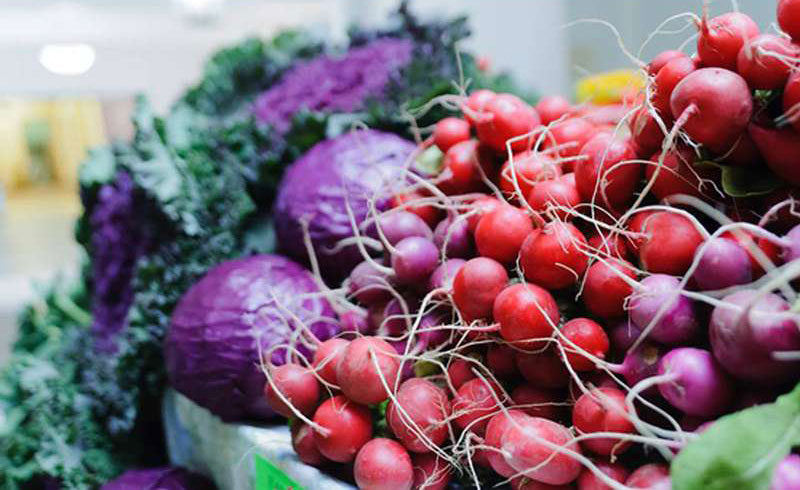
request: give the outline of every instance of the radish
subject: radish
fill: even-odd
[[[628,259],[631,254],[626,244],[626,241],[624,237],[618,234],[612,235],[596,234],[588,237],[588,242],[589,248],[603,255],[618,259]]]
[[[685,273],[691,265],[696,249],[703,241],[703,237],[690,220],[684,216],[673,212],[659,211],[647,217],[643,224],[644,237],[640,243],[638,253],[643,267],[649,272],[667,274],[679,276]]]
[[[684,56],[682,57],[677,57],[666,63],[657,73],[653,81],[652,94],[652,105],[658,112],[661,118],[668,122],[672,121],[673,116],[670,104],[670,100],[676,86],[685,78],[697,69],[696,64],[689,58]]]
[[[473,126],[476,124],[476,120],[484,110],[487,104],[497,96],[493,91],[486,89],[481,89],[471,93],[462,107],[462,111],[466,120]]]
[[[317,467],[321,466],[327,462],[326,458],[321,454],[317,447],[314,437],[314,433],[312,428],[306,424],[295,419],[291,424],[291,432],[292,446],[294,451],[297,455],[299,460],[305,464]]]
[[[777,17],[778,23],[782,31],[788,34],[795,41],[800,40],[800,1],[796,0],[779,0],[777,8]]]
[[[759,149],[768,167],[779,177],[792,185],[800,185],[800,172],[797,165],[797,156],[800,152],[800,133],[790,128],[782,129],[769,129],[751,123],[748,127],[749,134]]]
[[[586,468],[582,470],[577,481],[578,486],[577,490],[614,490],[610,486],[603,482],[592,470]],[[613,480],[623,484],[629,475],[628,469],[618,463],[613,463],[601,461],[595,461],[594,464],[598,470]]]
[[[630,298],[630,320],[641,330],[652,328],[648,335],[653,339],[664,344],[675,345],[687,343],[695,337],[699,328],[699,324],[693,303],[691,300],[680,294],[680,281],[675,277],[662,274],[654,274],[642,280],[638,289]]]
[[[566,485],[551,485],[544,483],[523,476],[512,479],[511,484],[511,490],[574,490],[573,486],[568,484]]]
[[[580,449],[567,428],[557,423],[541,418],[523,416],[520,420],[516,420],[510,424],[502,437],[500,446],[504,451],[505,461],[513,468],[534,480],[552,485],[563,485],[576,479],[581,469],[581,463],[572,455],[563,451],[580,454]]]
[[[339,315],[342,332],[353,334],[367,335],[371,333],[371,327],[368,320],[368,314],[359,310],[348,310]],[[335,363],[333,366],[335,372]]]
[[[459,270],[467,262],[462,259],[448,259],[438,266],[431,275],[428,282],[428,289],[431,291],[439,289],[445,290],[449,293],[452,292],[454,279]]]
[[[800,133],[800,70],[794,70],[790,76],[784,89],[783,102],[783,109],[785,114],[788,118],[788,122],[791,123],[796,131]]]
[[[609,339],[602,327],[597,323],[587,318],[575,318],[565,323],[561,330],[562,337],[558,338],[563,347],[566,360],[575,371],[590,371],[595,369],[595,362],[582,353],[586,352],[597,358],[604,359],[609,350]]]
[[[576,402],[573,408],[572,417],[574,426],[579,433],[588,434],[599,432],[612,432],[626,434],[635,432],[634,424],[629,420],[629,415],[625,400],[625,393],[615,388],[605,387],[607,388],[595,388],[581,395]],[[581,446],[586,449],[597,454],[604,455],[619,454],[627,450],[630,444],[618,438],[586,438],[581,441]]]
[[[760,34],[758,26],[748,15],[738,12],[729,12],[708,20],[705,11],[699,29],[700,31],[697,44],[697,52],[704,66],[724,68],[730,70],[736,70],[738,53],[744,45]]]
[[[413,454],[412,459],[414,474],[414,479],[413,488],[416,490],[445,490],[448,486],[452,478],[452,468],[448,463],[432,453],[426,453],[424,454]]]
[[[574,173],[569,173],[558,178],[537,183],[527,196],[526,200],[533,210],[542,213],[552,212],[557,217],[562,220],[567,220],[571,218],[569,210],[576,208],[581,202],[581,197],[577,189],[576,181]]]
[[[645,176],[648,181],[656,177],[650,190],[657,198],[662,200],[671,196],[682,194],[702,198],[703,194],[701,187],[701,172],[693,168],[695,160],[693,153],[686,149],[673,150],[669,150],[663,157],[660,152],[652,155],[650,159],[653,163],[646,165]],[[658,163],[662,161],[659,171]]]
[[[631,474],[625,482],[625,485],[633,489],[650,490],[671,490],[671,484],[669,474],[669,469],[666,465],[660,464],[648,464],[640,467],[631,473]]]
[[[612,259],[607,261],[597,261],[589,267],[586,274],[581,298],[588,311],[595,316],[608,320],[625,316],[625,300],[634,292],[630,282],[636,279],[632,264],[620,259]],[[622,276],[628,276],[627,282]]]
[[[496,261],[485,257],[479,257],[467,261],[458,271],[453,282],[453,302],[465,321],[470,322],[491,317],[495,300],[498,295],[505,287],[508,282],[508,276],[504,267]]]
[[[515,408],[525,413],[530,416],[543,418],[551,420],[559,420],[563,414],[563,410],[564,396],[562,392],[538,388],[527,384],[521,384],[512,391],[511,396]]]
[[[719,305],[714,308],[709,325],[709,334],[714,355],[726,370],[739,379],[766,385],[778,385],[786,381],[797,379],[799,362],[795,361],[777,360],[772,357],[774,352],[800,350],[800,331],[796,322],[790,317],[784,315],[790,308],[789,304],[782,298],[774,294],[759,295],[755,290],[742,290],[726,296]]]
[[[788,243],[783,249],[781,255],[782,259],[789,263],[800,258],[800,225],[794,227],[788,232],[784,238]]]
[[[507,204],[504,202],[490,196],[483,196],[472,202],[470,215],[467,219],[469,231],[474,233],[478,225],[481,218],[485,215],[490,213],[496,209]]]
[[[506,412],[501,412],[493,416],[489,421],[487,425],[484,440],[485,445],[495,449],[486,451],[486,456],[491,467],[497,474],[506,478],[511,477],[518,472],[506,463],[504,456],[500,450],[501,439],[511,424],[522,420],[526,413],[519,410],[509,410]]]
[[[313,367],[317,374],[325,381],[331,384],[338,386],[337,371],[337,367],[349,343],[348,341],[341,338],[332,338],[320,344],[314,354],[313,359]]]
[[[586,240],[583,234],[571,223],[551,222],[546,224],[542,230],[531,232],[522,244],[519,256],[519,264],[526,279],[548,289],[561,289],[575,284],[585,271],[588,265],[588,259],[585,254]]]
[[[631,120],[629,125],[632,137],[639,155],[649,155],[661,148],[665,135],[663,131],[647,107],[641,107],[634,115]],[[671,110],[667,111],[667,122],[671,121]],[[665,116],[661,114],[662,120]]]
[[[498,412],[500,408],[498,400],[502,400],[501,389],[488,381],[480,378],[475,378],[464,383],[458,390],[451,406],[455,424],[460,430],[469,430],[478,435],[483,435],[492,415]]]
[[[747,126],[753,111],[753,104],[748,85],[742,77],[735,73],[721,68],[702,68],[689,74],[678,83],[671,95],[670,104],[673,116],[678,120],[683,119],[682,129],[696,142],[709,147],[712,151],[730,148]]]
[[[270,382],[265,383],[264,390],[267,402],[274,411],[283,416],[289,418],[294,417],[294,411],[282,400],[280,395],[287,399],[293,408],[309,417],[316,409],[320,394],[319,383],[310,369],[293,363],[288,363],[283,365],[270,367],[271,375]]]
[[[394,348],[385,341],[377,337],[361,337],[350,342],[346,348],[337,366],[337,379],[344,395],[357,403],[366,404],[380,403],[389,396],[384,383],[392,389],[398,376],[399,362]]]
[[[696,255],[699,259],[692,277],[699,288],[706,290],[717,290],[737,285],[750,283],[753,277],[750,258],[746,250],[741,247],[737,242],[724,238],[712,238],[696,250]]]
[[[452,195],[464,194],[483,190],[485,186],[482,173],[490,180],[494,175],[494,159],[487,148],[483,147],[475,140],[467,140],[454,145],[445,153],[442,163],[442,169],[438,177],[438,186],[445,194]]]
[[[353,402],[340,395],[324,401],[316,411],[312,421],[328,432],[314,431],[314,439],[321,454],[334,462],[345,463],[352,462],[359,450],[372,438],[372,419],[368,408]]]
[[[540,117],[542,124],[549,124],[570,113],[573,109],[570,103],[565,97],[558,95],[552,96],[545,96],[540,99],[535,107],[536,110]]]
[[[569,383],[571,379],[570,373],[567,369],[563,360],[555,350],[551,348],[542,352],[530,353],[517,352],[516,357],[517,368],[525,379],[534,387],[545,389],[558,389],[566,387]]]
[[[477,378],[473,371],[472,362],[460,358],[456,358],[451,360],[451,361],[447,368],[447,376],[450,382],[457,391],[462,385],[468,381]]]
[[[744,45],[739,52],[737,59],[737,71],[748,83],[751,88],[761,90],[774,90],[783,88],[786,84],[793,66],[800,55],[800,48],[787,39],[771,34],[760,34]]]
[[[703,417],[712,417],[722,414],[731,404],[735,393],[733,383],[709,351],[688,347],[681,347],[668,352],[661,360],[659,367],[659,375],[669,377],[669,381],[662,382],[658,386],[661,395],[672,405],[688,415]]]
[[[433,237],[435,245],[441,250],[445,257],[452,258],[467,258],[473,256],[473,249],[474,247],[472,237],[469,231],[466,219],[445,219],[438,224],[434,232]]]
[[[454,117],[448,117],[439,121],[434,127],[433,136],[434,143],[442,152],[446,152],[454,145],[470,139],[470,124],[466,121],[462,119]]]
[[[686,54],[678,50],[667,50],[660,53],[655,57],[652,60],[647,67],[647,71],[650,76],[654,76],[669,62],[678,58],[690,58]]]
[[[396,194],[392,197],[391,204],[392,208],[404,210],[414,214],[421,218],[430,227],[435,226],[438,222],[442,213],[439,209],[432,205],[419,203],[420,200],[426,197],[424,193],[417,191]]]
[[[630,351],[626,354],[622,364],[609,366],[609,370],[622,374],[628,384],[633,386],[645,379],[655,376],[658,372],[660,361],[664,354],[664,347],[653,343],[643,342],[634,349]],[[657,394],[658,390],[654,387],[644,392],[647,394]]]
[[[449,435],[447,420],[451,410],[450,403],[444,390],[427,380],[420,378],[412,378],[402,383],[396,394],[396,399],[389,402],[386,412],[387,423],[395,437],[410,451],[419,453],[427,452],[431,450],[417,433],[422,432],[429,442],[437,446],[441,445]],[[403,411],[397,409],[399,404]]]
[[[499,185],[505,196],[511,201],[515,196],[518,198],[527,196],[538,182],[554,179],[561,176],[561,169],[559,164],[547,156],[532,152],[525,152],[515,155],[512,159],[505,162],[500,171],[500,180]],[[521,194],[516,191],[518,186]]]
[[[353,472],[356,483],[361,490],[411,490],[414,482],[413,469],[411,458],[406,450],[398,442],[384,438],[376,438],[366,443],[360,450],[355,460]]]
[[[347,282],[348,293],[362,304],[367,306],[386,301],[391,297],[391,287],[392,281],[389,275],[385,272],[377,268],[372,261],[364,261],[357,265],[351,272]]]
[[[409,285],[413,284],[424,283],[437,266],[439,259],[439,252],[435,244],[429,239],[418,237],[411,237],[401,240],[395,247],[391,254],[391,265],[395,272],[395,278],[399,284]]]
[[[626,319],[614,325],[609,332],[609,336],[612,349],[612,352],[625,352],[634,344],[641,334],[641,330],[631,321]]]
[[[611,210],[619,209],[629,202],[633,196],[633,192],[640,180],[642,171],[641,164],[632,161],[636,159],[636,152],[631,140],[617,138],[612,132],[602,131],[594,135],[580,150],[580,155],[585,158],[577,161],[575,165],[575,174],[577,189],[585,202],[591,202],[596,198],[597,203]]]
[[[389,244],[395,245],[405,238],[412,237],[420,237],[432,240],[433,236],[431,229],[425,221],[416,214],[406,211],[394,211],[388,213],[382,214],[377,221],[381,231]]]
[[[558,325],[560,318],[560,314],[555,300],[549,292],[542,288],[533,284],[519,283],[507,287],[497,295],[493,307],[493,317],[500,326],[500,335],[508,342],[512,343],[519,348],[534,350],[540,348],[544,340],[552,336],[554,326]]]
[[[790,454],[783,459],[777,466],[773,474],[771,485],[769,490],[797,490],[800,486],[800,455],[794,454]]]
[[[503,205],[482,217],[475,232],[475,240],[478,251],[481,255],[505,264],[511,264],[516,260],[523,242],[533,230],[533,226],[530,217],[521,209],[508,205]]]
[[[597,127],[586,119],[579,117],[575,117],[560,122],[551,127],[549,134],[545,137],[543,147],[546,149],[554,146],[558,146],[558,155],[563,158],[567,159],[578,155],[581,149],[597,131]],[[569,168],[573,167],[573,162],[568,160],[563,163]]]
[[[514,358],[515,350],[509,346],[504,344],[491,344],[486,351],[486,365],[494,376],[501,378],[512,378],[518,374]]]
[[[479,140],[492,148],[496,151],[502,153],[507,152],[506,143],[509,139],[530,133],[541,124],[539,116],[531,106],[512,94],[498,94],[487,102],[480,115],[476,120],[476,127]],[[533,143],[535,136],[531,135],[529,138],[517,140],[510,145],[513,152],[523,151]]]

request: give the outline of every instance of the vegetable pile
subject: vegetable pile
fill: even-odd
[[[418,22],[403,5],[393,27],[378,31],[352,31],[347,46],[334,46],[302,32],[285,32],[270,40],[250,39],[219,52],[207,64],[202,80],[181,97],[165,117],[155,116],[144,99],[139,100],[134,114],[135,138],[93,151],[81,172],[81,193],[85,211],[77,226],[77,237],[88,253],[79,284],[53,284],[21,317],[19,338],[10,363],[0,374],[0,489],[45,488],[94,489],[129,468],[166,464],[159,402],[167,380],[162,348],[170,318],[181,296],[211,269],[228,260],[274,252],[275,240],[270,211],[284,168],[316,143],[359,124],[410,137],[405,111],[421,106],[437,95],[458,93],[453,81],[493,87],[511,86],[506,78],[482,73],[468,52],[457,56],[456,43],[469,35],[464,19],[427,23]],[[325,84],[298,89],[285,80],[322,79],[348,81],[324,93]],[[218,367],[221,372],[252,369],[244,357]],[[376,62],[372,54],[392,47],[393,63]],[[425,117],[432,121],[449,111],[439,107]]]
[[[363,192],[348,198],[348,183],[328,182],[331,192],[317,192],[313,167],[325,173],[328,160],[299,161],[310,184],[307,192],[287,176],[288,205],[276,207],[276,219],[292,223],[304,238],[280,243],[287,253],[307,262],[321,290],[311,296],[325,299],[336,313],[341,333],[330,339],[319,338],[303,322],[295,325],[298,335],[278,348],[289,353],[285,363],[271,362],[271,349],[261,354],[265,399],[274,411],[290,419],[294,448],[301,462],[324,468],[345,467],[359,488],[371,490],[509,486],[513,489],[760,489],[798,489],[800,431],[800,328],[795,287],[800,268],[800,214],[795,213],[795,186],[800,184],[800,89],[800,1],[781,0],[776,18],[784,33],[766,35],[745,13],[733,12],[713,17],[684,14],[697,29],[697,52],[668,51],[639,66],[647,77],[644,93],[625,96],[619,107],[575,106],[559,95],[544,97],[534,106],[509,93],[481,89],[437,98],[435,104],[461,112],[420,128],[417,148],[408,155],[400,177],[373,188],[365,205]],[[357,251],[358,262],[343,282],[322,260],[344,250]],[[336,245],[312,228],[336,223]],[[312,148],[307,159],[340,142],[335,139]],[[303,213],[285,212],[293,202],[302,203]],[[372,155],[371,147],[354,145],[352,151]]]

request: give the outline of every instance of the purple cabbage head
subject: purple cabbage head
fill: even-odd
[[[287,168],[274,205],[273,214],[279,244],[286,254],[302,262],[308,259],[301,222],[305,220],[308,224],[310,237],[324,278],[331,283],[339,283],[363,258],[355,246],[350,246],[331,252],[342,239],[354,236],[347,209],[349,203],[355,223],[362,224],[370,214],[369,201],[373,200],[378,212],[389,208],[393,191],[407,184],[405,165],[415,148],[414,144],[393,134],[369,130],[348,133],[318,144]]]
[[[287,362],[288,345],[295,345],[301,354],[308,355],[309,351],[302,343],[310,344],[310,338],[301,335],[301,327],[311,332],[320,340],[326,340],[339,332],[332,308],[322,296],[311,273],[293,261],[278,255],[259,255],[224,262],[212,269],[183,295],[173,313],[165,345],[166,367],[172,386],[190,399],[213,412],[225,421],[266,418],[274,415],[267,405],[263,395],[265,378],[260,366],[261,354],[276,366]]]
[[[102,486],[101,490],[216,490],[215,485],[204,477],[189,472],[183,469],[174,467],[163,467],[150,469],[129,470],[118,478]]]
[[[305,110],[324,112],[353,112],[361,109],[368,98],[379,96],[393,75],[410,61],[413,45],[409,40],[385,38],[376,40],[366,45],[350,49],[343,57],[335,57],[324,55],[299,64],[284,74],[281,80],[259,96],[254,107],[255,116],[261,122],[269,124],[282,134],[289,130],[293,118],[298,111]]]

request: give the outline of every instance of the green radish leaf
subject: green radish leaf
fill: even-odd
[[[765,195],[782,187],[783,183],[779,178],[764,168],[752,169],[728,166],[722,166],[722,176],[721,180],[723,191],[731,197],[749,197]]]
[[[800,442],[800,384],[792,392],[781,397],[774,403],[757,406],[720,418],[700,437],[681,450],[671,466],[672,489],[677,490],[765,490],[769,487],[775,467],[790,451],[792,447]]]

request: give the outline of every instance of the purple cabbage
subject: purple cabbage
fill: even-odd
[[[355,246],[349,246],[334,252],[330,251],[340,240],[354,236],[347,210],[348,202],[356,223],[362,224],[369,215],[369,200],[374,198],[377,211],[389,208],[394,186],[404,186],[406,181],[404,165],[415,148],[414,144],[395,135],[372,130],[365,130],[348,133],[316,145],[287,169],[278,193],[273,210],[278,242],[286,254],[300,261],[307,261],[307,253],[303,238],[302,220],[308,221],[310,236],[324,279],[337,285],[363,258]]]
[[[333,310],[327,301],[318,294],[319,290],[313,276],[301,266],[284,257],[275,255],[258,255],[224,262],[212,269],[182,297],[172,315],[165,346],[166,365],[171,384],[180,392],[226,421],[237,421],[251,418],[262,419],[274,415],[267,405],[263,395],[265,377],[259,365],[260,353],[271,354],[267,360],[278,366],[286,362],[288,349],[279,347],[294,344],[303,355],[309,355],[308,349],[299,344],[298,328],[302,323],[322,342],[338,333]]]
[[[163,467],[161,468],[130,470],[114,480],[103,485],[101,490],[216,490],[215,485],[204,477],[176,467]]]
[[[300,110],[327,112],[352,112],[362,109],[367,98],[379,96],[390,79],[411,60],[413,45],[409,40],[385,38],[376,40],[366,45],[350,49],[343,57],[321,56],[299,64],[283,75],[282,79],[259,97],[254,106],[254,112],[258,121],[269,124],[282,134],[290,129],[293,117]]]

